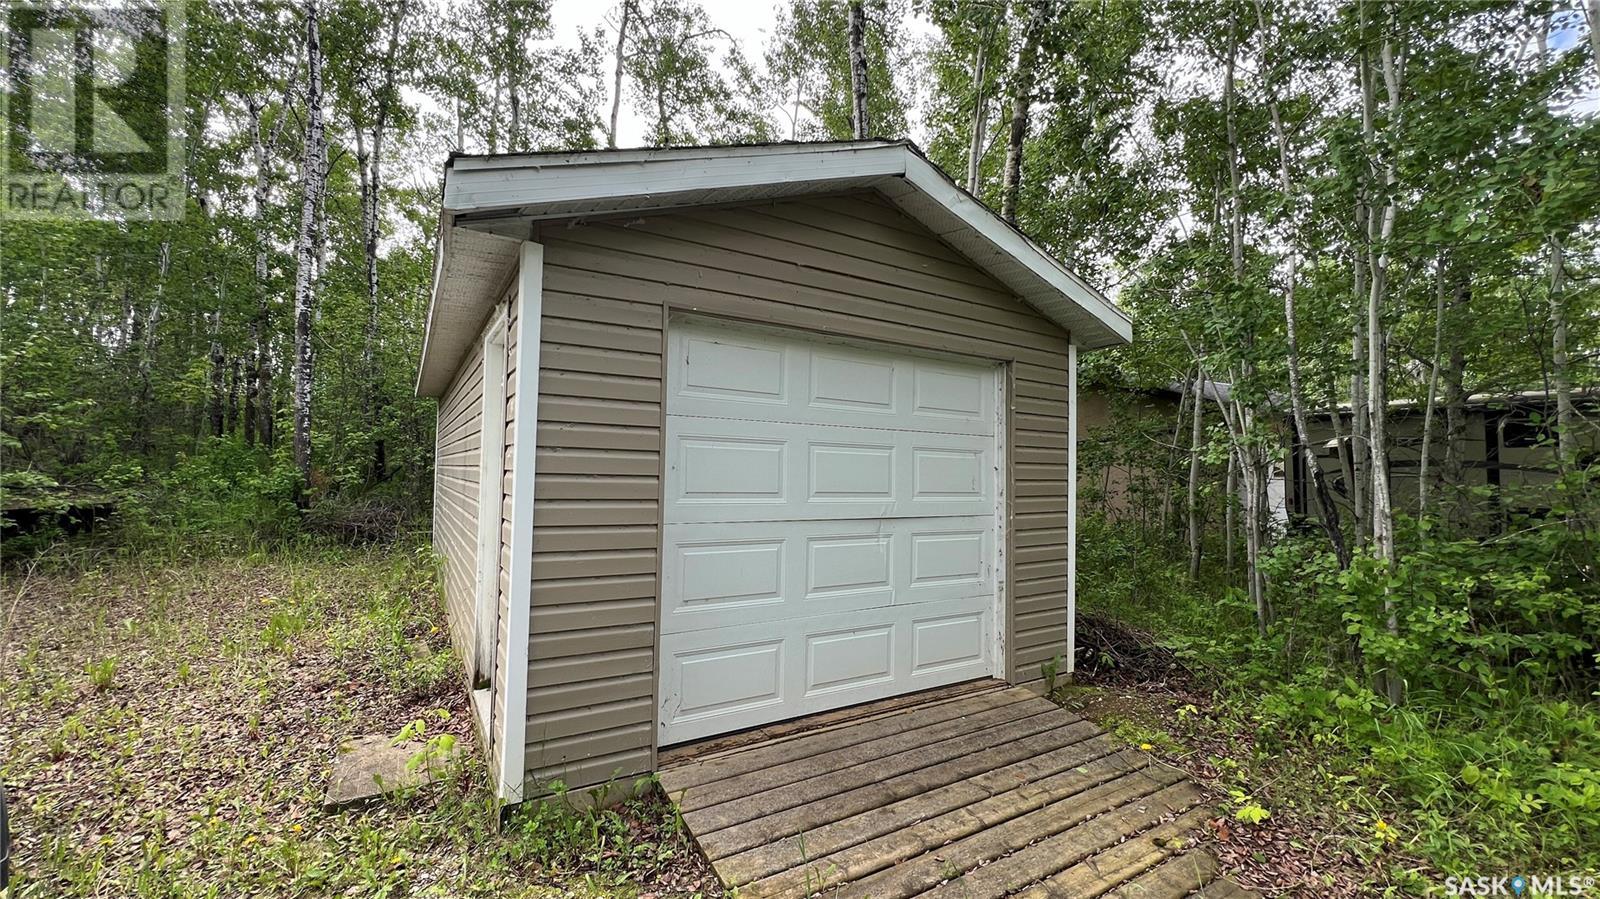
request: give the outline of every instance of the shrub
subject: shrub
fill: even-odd
[[[117,518],[128,543],[135,546],[197,537],[244,543],[276,542],[300,532],[300,515],[295,500],[300,478],[284,450],[272,453],[228,439],[208,439],[196,453],[180,455],[169,472],[122,491]]]
[[[1491,869],[1600,870],[1600,636],[1600,585],[1593,580],[1598,532],[1578,510],[1563,509],[1559,490],[1548,515],[1511,516],[1498,534],[1444,534],[1431,522],[1401,521],[1399,561],[1392,569],[1367,555],[1342,572],[1319,533],[1282,538],[1265,563],[1276,619],[1266,639],[1255,635],[1250,609],[1225,573],[1210,568],[1198,584],[1189,583],[1181,553],[1168,546],[1142,547],[1134,530],[1102,521],[1084,521],[1080,549],[1080,610],[1106,612],[1149,628],[1183,660],[1212,677],[1224,705],[1251,727],[1261,759],[1278,768],[1298,750],[1385,824],[1370,841],[1377,851],[1397,842],[1446,873],[1465,874]],[[1408,689],[1399,708],[1375,691],[1377,671],[1401,671]],[[1390,629],[1385,599],[1394,603],[1397,627]]]

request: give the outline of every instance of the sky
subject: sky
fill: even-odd
[[[776,5],[762,0],[704,0],[703,5],[711,21],[734,36],[745,56],[753,61],[759,61],[767,35],[771,33],[776,17]],[[552,10],[552,23],[558,44],[573,47],[577,45],[576,34],[580,31],[591,32],[598,27],[610,28],[606,21],[621,5],[607,0],[556,0]],[[625,93],[618,124],[618,146],[643,146],[646,123],[630,106]],[[609,58],[602,70],[609,76],[613,62]]]
[[[711,21],[731,34],[747,59],[759,68],[762,64],[763,47],[775,26],[778,3],[774,0],[702,0],[702,5]],[[557,44],[576,48],[578,31],[590,32],[601,26],[611,33],[606,17],[613,16],[620,5],[612,0],[556,0],[552,10],[552,21]],[[618,145],[622,147],[643,146],[647,123],[630,107],[625,90],[618,126]],[[938,33],[931,22],[919,16],[913,16],[908,29],[913,39]],[[603,67],[609,99],[610,74],[613,60],[608,59]],[[913,123],[911,138],[921,141],[920,123]]]

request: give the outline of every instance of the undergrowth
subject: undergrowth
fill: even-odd
[[[1212,563],[1198,583],[1190,581],[1181,548],[1143,539],[1135,529],[1088,518],[1080,536],[1080,611],[1103,614],[1150,631],[1215,693],[1211,718],[1219,729],[1250,736],[1237,790],[1270,783],[1271,797],[1248,797],[1363,823],[1351,828],[1355,852],[1388,868],[1392,882],[1422,891],[1445,877],[1531,872],[1567,875],[1600,871],[1600,590],[1591,580],[1596,534],[1586,529],[1530,520],[1489,537],[1441,536],[1427,526],[1409,526],[1400,565],[1391,572],[1365,558],[1341,572],[1316,533],[1280,541],[1267,567],[1276,616],[1266,638],[1256,636],[1253,608],[1231,574]],[[1403,704],[1393,705],[1374,688],[1380,670],[1400,670],[1408,687]],[[1397,632],[1390,632],[1382,608],[1386,595],[1399,607]],[[1132,728],[1127,736],[1150,742],[1149,731]]]

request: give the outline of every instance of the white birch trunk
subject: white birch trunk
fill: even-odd
[[[1396,563],[1396,555],[1386,427],[1387,413],[1387,334],[1384,317],[1391,244],[1397,211],[1394,196],[1397,172],[1393,149],[1384,152],[1383,173],[1384,195],[1382,208],[1376,219],[1368,221],[1368,253],[1370,276],[1367,310],[1367,358],[1369,447],[1372,481],[1372,513],[1371,520],[1373,547],[1379,560],[1391,568]],[[1379,53],[1387,97],[1387,128],[1392,143],[1400,134],[1400,74],[1394,58],[1392,39],[1386,30]],[[1376,95],[1374,76],[1363,54],[1362,63],[1363,128],[1366,144],[1377,168],[1377,146],[1375,121]],[[1391,703],[1400,704],[1404,694],[1402,674],[1390,668],[1383,673],[1384,689]],[[1387,628],[1391,635],[1398,635],[1398,606],[1393,591],[1386,589],[1384,603]],[[1364,5],[1361,10],[1362,24],[1366,25]]]
[[[865,18],[862,0],[852,0],[848,7],[848,39],[851,80],[852,137],[859,140],[868,137],[870,129],[868,118],[868,80],[865,47]]]
[[[966,188],[969,194],[977,195],[980,174],[983,143],[986,129],[987,99],[984,93],[987,61],[988,28],[980,31],[973,76],[973,103],[967,164]]]
[[[1587,0],[1583,7],[1588,29],[1588,35],[1591,51],[1591,61],[1596,71],[1596,75],[1600,77],[1600,0]]]
[[[633,0],[622,0],[615,55],[613,78],[613,94],[607,136],[607,148],[616,148],[617,133],[624,74],[625,51],[628,30],[633,10]]]
[[[1204,384],[1197,368],[1193,384],[1193,400],[1190,441],[1189,470],[1186,503],[1189,549],[1189,575],[1191,580],[1198,580],[1203,552],[1203,540],[1199,504],[1199,482],[1201,475],[1201,455],[1204,436],[1203,410],[1204,406]]]
[[[302,198],[300,221],[296,244],[295,321],[295,349],[293,395],[293,458],[304,483],[309,484],[311,473],[312,383],[314,355],[312,341],[318,276],[321,265],[319,257],[320,231],[318,216],[323,206],[327,172],[327,150],[322,108],[323,60],[319,26],[320,0],[306,0],[305,13],[307,71],[305,135],[301,170]]]
[[[1578,452],[1576,431],[1578,418],[1572,397],[1573,388],[1568,347],[1569,324],[1565,300],[1565,276],[1564,247],[1559,237],[1552,233],[1548,239],[1550,260],[1549,306],[1551,319],[1552,365],[1552,379],[1557,409],[1556,421],[1558,462],[1562,473],[1569,471],[1576,462]]]
[[[1296,295],[1299,258],[1297,248],[1291,239],[1289,243],[1284,301],[1286,326],[1286,359],[1293,424],[1303,461],[1318,503],[1321,522],[1342,568],[1348,566],[1350,559],[1340,526],[1338,511],[1311,442],[1303,395],[1297,333]],[[1268,104],[1279,161],[1279,187],[1287,209],[1295,200],[1290,173],[1288,143],[1277,98],[1274,93]],[[1264,9],[1258,0],[1256,7],[1259,28],[1264,38],[1268,33]]]
[[[1444,261],[1442,255],[1437,263],[1436,288],[1435,327],[1433,354],[1426,390],[1421,452],[1418,473],[1418,519],[1427,517],[1430,482],[1430,466],[1432,451],[1437,389],[1441,363],[1445,301]]]
[[[1024,153],[1033,99],[1035,70],[1040,32],[1046,11],[1046,2],[1031,3],[1031,10],[1024,26],[1023,40],[1012,75],[1012,110],[1002,182],[1001,216],[1008,222],[1016,224],[1024,161]]]

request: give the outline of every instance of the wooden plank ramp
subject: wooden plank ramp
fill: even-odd
[[[1193,842],[1211,811],[1201,790],[1180,772],[1135,749],[1120,747],[1097,727],[1027,689],[984,680],[825,714],[662,752],[661,783],[725,885],[752,899],[801,899],[815,895],[885,899],[919,896],[972,899],[1117,896],[1127,899],[1176,899],[1205,891],[1205,895],[1254,896],[1220,876],[1216,859]]]

